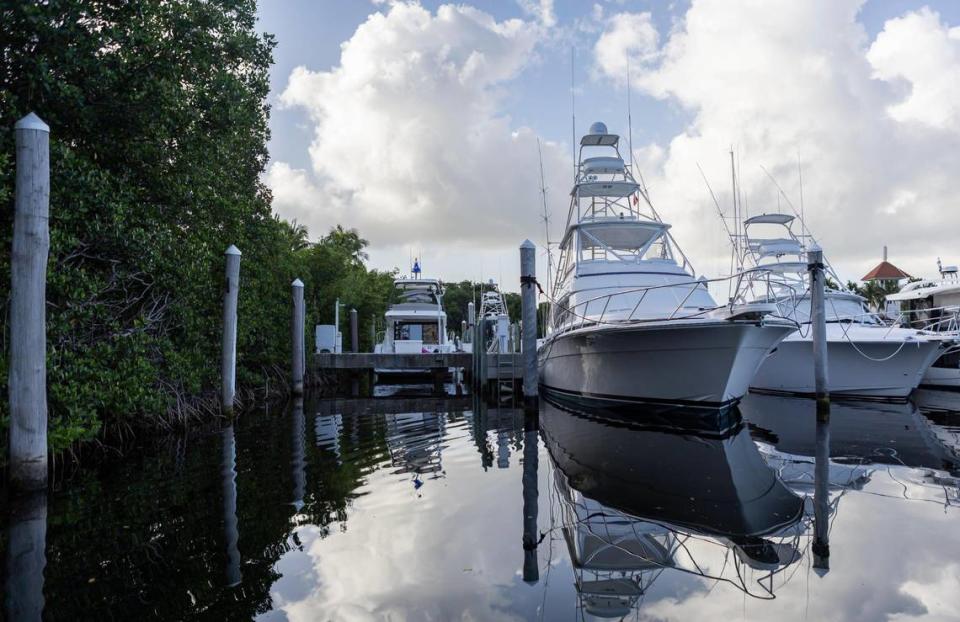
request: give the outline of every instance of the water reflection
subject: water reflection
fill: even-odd
[[[237,512],[236,457],[235,435],[233,426],[229,425],[221,431],[222,446],[221,478],[222,482],[224,539],[226,544],[227,557],[226,574],[227,585],[232,587],[240,584],[242,578],[240,567],[240,555],[238,547],[239,534]]]
[[[44,609],[44,572],[46,565],[47,491],[39,491],[10,499],[7,551],[6,556],[6,572],[4,609],[7,620],[40,620]]]
[[[745,403],[748,420],[732,410],[678,429],[676,412],[653,419],[616,417],[609,413],[569,413],[545,403],[540,418],[447,397],[301,402],[267,416],[243,416],[232,427],[158,444],[149,454],[87,471],[50,496],[45,523],[41,511],[8,513],[1,548],[6,618],[18,619],[43,608],[46,619],[389,619],[565,620],[627,614],[658,619],[793,618],[867,620],[929,616],[949,619],[960,607],[957,513],[960,480],[935,466],[943,461],[925,435],[948,437],[951,420],[882,408],[835,412],[829,428],[816,428],[814,411],[792,402]]]
[[[631,612],[664,570],[689,573],[735,585],[745,593],[760,598],[773,597],[774,576],[801,558],[798,548],[805,501],[789,489],[766,463],[734,411],[725,420],[696,418],[693,425],[671,429],[659,421],[654,427],[641,412],[628,417],[570,412],[545,404],[541,416],[544,439],[556,469],[554,478],[564,535],[574,568],[582,616],[621,617]],[[678,422],[697,415],[673,413]]]
[[[302,509],[304,502],[304,497],[306,486],[305,429],[304,403],[302,398],[295,398],[292,409],[291,419],[292,437],[292,455],[291,464],[293,475],[294,486],[292,503],[296,511]]]

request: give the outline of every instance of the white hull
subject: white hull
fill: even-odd
[[[931,366],[926,370],[921,381],[920,386],[925,388],[946,390],[951,391],[960,391],[960,369],[953,367],[939,367]]]
[[[911,341],[904,343],[894,340],[850,341],[840,338],[828,340],[828,382],[830,394],[842,397],[876,399],[904,399],[919,385],[924,374],[941,352],[941,342],[937,340]],[[793,337],[785,340],[763,363],[750,385],[751,389],[768,392],[807,395],[815,394],[812,347],[811,338]]]
[[[615,326],[593,327],[562,333],[546,340],[539,351],[541,384],[545,390],[577,401],[606,403],[627,402],[642,402],[712,407],[730,404],[744,395],[757,368],[772,348],[793,330],[793,326],[777,324],[765,325],[743,322],[696,320]]]

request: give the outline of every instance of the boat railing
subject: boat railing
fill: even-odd
[[[579,302],[571,306],[565,306],[553,300],[564,315],[564,322],[554,328],[553,333],[560,333],[595,325],[620,325],[628,323],[645,323],[674,320],[698,319],[715,310],[727,308],[732,312],[740,299],[739,295],[732,297],[728,303],[706,307],[697,307],[696,311],[681,315],[682,311],[693,294],[700,289],[708,291],[708,284],[727,282],[740,276],[738,275],[710,279],[700,278],[679,282],[633,288],[596,296]],[[647,318],[634,317],[651,290],[687,288],[687,293],[669,312],[659,317]],[[640,294],[629,315],[611,320],[605,318],[611,302],[614,298],[630,296]],[[599,315],[591,316],[591,307],[596,308],[601,307]],[[791,319],[781,315],[768,314],[772,316]],[[743,285],[738,278],[738,287]],[[572,316],[568,321],[565,316]]]
[[[888,316],[888,321],[891,325],[938,333],[960,333],[960,306],[944,306],[931,308],[899,310],[895,316]]]

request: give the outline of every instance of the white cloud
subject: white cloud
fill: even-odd
[[[630,55],[632,83],[636,88],[683,110],[692,117],[689,126],[666,145],[653,145],[646,155],[665,149],[646,172],[662,213],[674,223],[680,244],[698,261],[698,267],[714,276],[723,271],[727,253],[719,222],[696,166],[702,164],[722,202],[729,203],[729,150],[732,144],[742,164],[742,182],[752,213],[777,210],[776,190],[759,167],[764,164],[798,203],[797,158],[803,158],[804,200],[809,222],[843,277],[857,278],[878,261],[882,244],[891,246],[891,259],[908,271],[930,274],[936,254],[955,254],[953,234],[960,225],[960,212],[952,209],[958,190],[955,173],[960,165],[960,96],[958,31],[943,24],[938,15],[926,10],[889,21],[872,45],[857,17],[863,0],[819,0],[810,2],[742,0],[696,0],[659,48],[647,13],[611,16],[593,52],[598,73],[620,84]]]
[[[521,7],[526,13],[534,16],[546,27],[552,27],[556,25],[557,20],[554,8],[554,0],[518,0]]]
[[[543,34],[542,25],[518,19],[500,21],[470,6],[443,5],[434,14],[417,4],[396,2],[385,13],[373,13],[342,46],[340,64],[326,72],[299,67],[292,72],[280,104],[305,108],[313,122],[315,135],[310,150],[313,177],[278,162],[271,167],[266,180],[274,192],[274,206],[282,216],[294,215],[317,236],[336,222],[358,228],[380,250],[393,244],[405,265],[408,248],[431,250],[466,244],[508,249],[512,256],[523,237],[539,231],[539,175],[536,134],[528,128],[514,126],[502,110],[502,99],[508,86],[529,63]],[[548,186],[561,189],[570,165],[565,148],[545,141],[543,151]],[[553,19],[551,2],[537,4],[542,22]]]
[[[887,109],[894,119],[904,122],[911,121],[941,129],[960,130],[960,27],[951,28],[942,23],[938,14],[927,8],[888,21],[872,45],[867,56],[876,77],[888,81],[904,80],[910,89],[907,98]]]

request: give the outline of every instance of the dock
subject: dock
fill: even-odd
[[[433,353],[334,353],[324,352],[313,354],[313,371],[321,373],[335,373],[343,371],[359,373],[372,373],[376,370],[421,370],[425,373],[444,374],[449,369],[462,369],[466,380],[473,381],[473,370],[477,368],[473,353],[465,352]],[[480,367],[481,371],[476,379],[482,384],[493,382],[514,384],[522,382],[524,366],[521,352],[510,353],[483,353]]]

